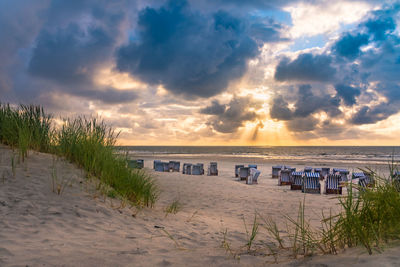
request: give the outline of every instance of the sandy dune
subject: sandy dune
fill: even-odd
[[[72,165],[61,160],[54,162],[51,155],[30,152],[30,156],[26,162],[17,165],[15,178],[12,174],[11,161],[12,151],[1,145],[0,153],[0,266],[180,266],[262,266],[274,263],[274,259],[262,245],[262,241],[267,241],[265,231],[261,229],[254,246],[259,249],[258,255],[240,254],[240,260],[234,259],[221,245],[224,238],[223,232],[227,231],[226,238],[234,252],[245,251],[246,237],[243,217],[250,228],[256,210],[265,217],[270,216],[283,226],[283,215],[296,216],[298,205],[305,195],[276,185],[277,181],[269,178],[270,165],[264,163],[260,168],[262,172],[258,185],[249,186],[235,180],[233,173],[234,162],[230,160],[219,160],[220,177],[190,176],[179,173],[156,173],[151,170],[162,192],[154,209],[141,209],[122,207],[119,201],[101,196],[95,189],[96,183],[85,181],[83,173]],[[388,248],[384,253],[368,256],[363,249],[352,249],[338,256],[319,256],[295,261],[285,256],[278,258],[279,265],[300,266],[304,265],[327,266],[377,266],[395,266],[400,264],[400,248]],[[306,195],[307,214],[313,225],[319,225],[321,210],[337,209],[336,205],[337,199],[324,195]],[[53,192],[51,174],[55,167],[59,181],[63,180],[69,183],[61,195]],[[176,214],[166,214],[164,209],[176,199],[182,204],[182,209]],[[144,163],[147,168],[152,166],[151,158]],[[199,159],[186,159],[180,160],[196,163]]]

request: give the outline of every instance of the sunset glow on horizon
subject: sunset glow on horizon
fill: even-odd
[[[349,145],[394,146],[400,144],[400,4],[396,1],[252,1],[218,0],[140,1],[128,0],[104,1],[86,0],[81,2],[53,0],[23,1],[4,0],[0,5],[0,101],[14,104],[23,103],[40,104],[57,118],[71,116],[99,116],[119,132],[119,145],[223,146],[312,146]]]

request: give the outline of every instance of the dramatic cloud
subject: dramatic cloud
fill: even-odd
[[[369,43],[369,36],[365,34],[361,34],[359,33],[355,35],[349,34],[351,33],[347,33],[339,39],[336,43],[333,49],[337,52],[338,55],[349,58],[349,59],[353,59],[358,56],[359,56],[360,52],[360,47]]]
[[[306,53],[304,54],[300,54],[297,58],[292,61],[288,58],[284,58],[281,60],[276,68],[275,77],[276,81],[326,81],[333,80],[336,72],[335,68],[331,66],[332,60],[330,56],[326,55],[314,55],[310,53]]]
[[[120,48],[117,53],[117,66],[119,70],[128,72],[146,82],[152,84],[162,84],[168,90],[174,93],[189,96],[207,97],[216,95],[225,90],[230,81],[240,78],[245,73],[248,60],[255,57],[260,53],[256,42],[259,37],[263,42],[279,40],[278,28],[273,25],[254,24],[249,26],[247,21],[223,11],[219,11],[210,15],[204,14],[191,10],[190,6],[184,1],[169,1],[167,5],[157,9],[148,7],[140,12],[138,22],[138,29],[135,35],[135,39],[125,46]]]
[[[206,107],[200,110],[200,113],[209,115],[213,115],[210,119],[207,124],[211,126],[215,131],[223,133],[231,133],[235,132],[238,128],[243,126],[245,122],[250,121],[254,121],[261,117],[253,110],[261,108],[261,102],[255,100],[250,97],[234,97],[229,103],[225,105],[221,105],[218,101],[214,101],[211,106]]]
[[[355,97],[361,94],[361,89],[346,85],[342,84],[336,84],[335,87],[338,96],[341,97],[346,105],[351,106],[355,104],[357,102],[356,101]]]

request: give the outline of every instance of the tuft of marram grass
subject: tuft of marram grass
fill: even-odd
[[[68,159],[82,168],[89,174],[96,177],[102,182],[112,187],[117,193],[131,202],[140,205],[153,206],[158,196],[158,190],[152,178],[143,170],[132,170],[126,166],[126,160],[114,152],[114,146],[118,136],[111,127],[108,127],[105,123],[94,118],[89,119],[80,117],[73,119],[66,119],[61,127],[56,129],[52,124],[52,117],[44,112],[43,108],[35,105],[12,107],[8,104],[0,104],[0,143],[6,144],[19,151],[19,159],[24,160],[29,150],[52,153]]]

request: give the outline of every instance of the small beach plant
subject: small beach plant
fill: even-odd
[[[175,199],[172,203],[168,205],[165,209],[166,216],[171,213],[174,214],[178,213],[181,209],[182,208],[182,204],[180,203],[179,199]]]

